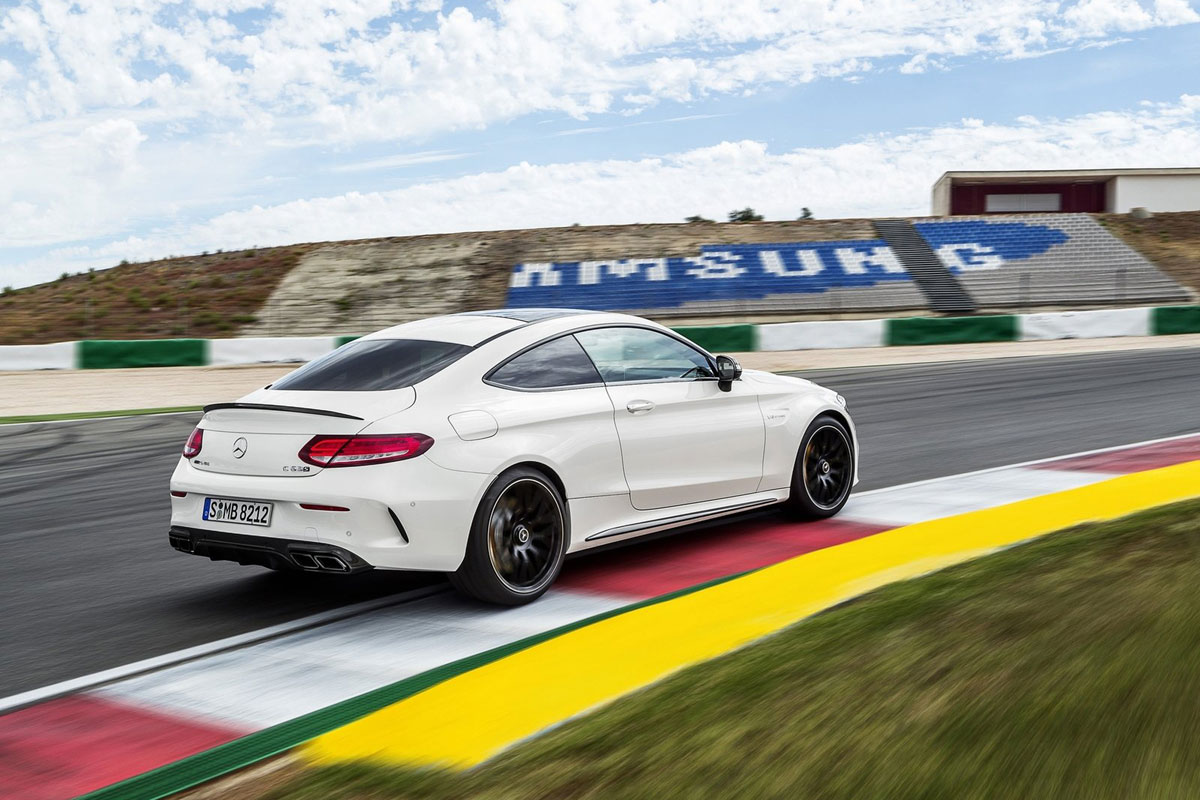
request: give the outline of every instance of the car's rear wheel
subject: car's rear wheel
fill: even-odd
[[[518,605],[530,602],[545,592],[561,571],[568,539],[569,523],[565,501],[556,487],[542,472],[531,468],[519,467],[508,470],[497,478],[483,498],[474,519],[463,563],[450,577],[452,583],[459,591],[484,601],[506,605]]]
[[[838,513],[847,501],[854,480],[854,456],[852,438],[845,426],[834,417],[822,415],[814,420],[805,433],[796,459],[788,507],[797,515],[806,518],[828,518]]]

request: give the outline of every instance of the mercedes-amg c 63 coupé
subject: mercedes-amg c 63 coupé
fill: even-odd
[[[170,482],[172,501],[170,543],[182,552],[284,570],[355,573],[373,568],[446,572],[458,590],[493,603],[518,604],[537,598],[556,579],[566,554],[777,503],[804,517],[830,517],[842,508],[856,480],[858,451],[854,426],[841,396],[806,380],[741,368],[733,358],[710,353],[666,327],[629,315],[556,309],[509,309],[437,317],[399,325],[355,340],[234,402],[211,404],[187,442]]]

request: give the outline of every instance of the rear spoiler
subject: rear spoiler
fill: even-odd
[[[252,403],[229,402],[206,405],[203,409],[205,414],[213,411],[225,409],[245,409],[278,411],[334,417],[362,421],[366,420],[361,417],[334,411],[282,405]]]

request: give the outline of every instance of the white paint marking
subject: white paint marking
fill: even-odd
[[[1071,460],[1084,457],[1133,449],[1196,437],[1200,437],[1200,431],[1159,438],[1130,444],[1113,446],[1066,454],[976,470],[949,476],[942,476],[890,487],[885,487],[864,492],[855,492],[851,497],[864,497],[899,488],[916,487],[950,479],[963,478],[1011,469],[1019,468],[1065,460]]]
[[[492,608],[451,595],[434,596],[399,608],[381,609],[328,625],[147,674],[101,688],[95,693],[105,698],[190,719],[201,719],[250,730],[263,729],[464,658],[630,604],[631,598],[552,590],[533,604],[514,608]]]
[[[76,341],[33,345],[9,345],[0,347],[0,371],[57,370],[70,370],[75,368],[75,355]]]
[[[758,326],[760,351],[783,351],[813,349],[876,347],[885,345],[883,320],[843,320],[769,324]]]
[[[435,593],[446,591],[446,586],[437,585],[374,600],[353,604],[289,621],[284,623],[164,654],[125,665],[53,684],[0,699],[0,713],[70,694],[224,651],[242,647],[276,637],[394,605],[412,602]]]
[[[1014,503],[1047,494],[1076,488],[1105,480],[1116,476],[1104,473],[1014,467],[982,475],[955,476],[936,480],[928,484],[898,486],[852,496],[838,518],[861,522],[885,524],[897,527]]]
[[[1085,338],[1100,338],[1151,335],[1151,307],[1035,313],[1018,316],[1020,337],[1022,341]]]
[[[242,364],[264,364],[308,362],[336,349],[336,337],[329,336],[311,337],[271,337],[215,339],[209,340],[209,366],[216,366]]]
[[[201,413],[201,409],[197,408],[189,411],[157,412],[113,416],[79,417],[66,419],[21,421],[0,423],[0,428],[9,425],[45,425],[73,423],[102,422],[112,420],[170,416]]]

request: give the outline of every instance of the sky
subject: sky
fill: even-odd
[[[723,220],[730,210],[750,206],[770,219],[795,219],[806,206],[819,218],[928,214],[931,184],[946,170],[1200,166],[1200,0],[788,0],[449,0],[257,0],[0,2],[0,285],[25,286],[77,271],[163,256],[334,239],[546,226],[679,221],[692,214]]]

